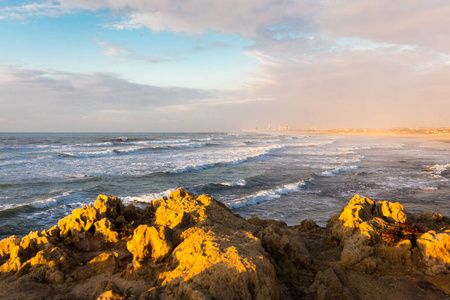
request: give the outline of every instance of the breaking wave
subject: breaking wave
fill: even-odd
[[[335,176],[336,175],[343,172],[346,172],[358,169],[358,166],[343,166],[330,170],[324,171],[317,174],[318,176],[327,177]]]
[[[300,191],[301,187],[305,185],[305,181],[302,180],[298,182],[284,185],[277,187],[273,189],[266,190],[262,190],[254,193],[250,195],[237,200],[225,203],[228,208],[232,209],[257,204],[264,201],[268,201],[273,200],[279,198],[283,195],[286,195],[296,191]]]

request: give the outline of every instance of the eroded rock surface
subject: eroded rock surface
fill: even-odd
[[[419,225],[427,225],[420,228],[408,222],[408,215],[401,204],[382,201],[377,203],[367,198],[355,196],[341,212],[330,219],[327,226],[331,231],[331,237],[337,240],[343,248],[341,253],[340,264],[345,267],[369,273],[390,269],[397,267],[405,268],[411,270],[423,269],[434,274],[450,272],[450,227],[441,215],[432,212],[410,215],[409,219]]]
[[[207,195],[196,196],[180,188],[167,198],[158,199],[143,210],[132,205],[124,206],[119,198],[100,195],[93,205],[77,209],[48,230],[33,232],[22,238],[14,236],[0,241],[0,299],[7,299],[290,299],[444,299],[450,296],[450,230],[448,219],[436,213],[408,214],[400,203],[378,202],[356,196],[335,216],[330,219],[327,228],[321,228],[311,220],[305,220],[293,228],[280,221],[264,220],[254,217],[248,220],[233,214],[226,206]]]

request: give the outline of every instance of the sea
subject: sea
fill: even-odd
[[[21,236],[56,225],[58,220],[70,214],[72,210],[94,202],[98,194],[115,195],[127,205],[131,203],[138,207],[143,207],[181,187],[196,194],[209,194],[245,219],[254,216],[285,221],[289,225],[297,225],[304,219],[312,219],[322,226],[357,194],[377,201],[382,200],[402,203],[408,212],[431,210],[450,217],[450,149],[448,144],[397,137],[309,135],[279,132],[269,133],[0,133],[0,238],[16,235]]]

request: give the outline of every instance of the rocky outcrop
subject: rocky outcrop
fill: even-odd
[[[329,220],[328,227],[331,231],[331,237],[338,241],[342,248],[340,259],[340,264],[345,267],[368,273],[391,269],[397,267],[405,268],[411,270],[424,269],[429,273],[435,274],[442,273],[450,273],[450,228],[448,222],[444,222],[444,218],[440,215],[432,212],[427,212],[408,216],[402,205],[398,203],[392,203],[385,201],[375,202],[367,198],[355,196],[341,212]],[[416,226],[407,221],[409,219],[419,225],[426,225],[427,227]],[[438,230],[425,232],[425,228]]]
[[[444,232],[440,232],[432,231],[427,232],[420,236],[417,240],[417,245],[421,252],[423,258],[423,262],[428,268],[431,273],[435,274],[448,273],[450,268],[450,229],[448,229]]]
[[[265,220],[254,217],[246,220],[232,213],[226,206],[207,195],[196,196],[180,188],[168,197],[156,200],[143,210],[132,205],[124,206],[119,198],[100,195],[93,205],[77,209],[48,230],[33,232],[22,238],[14,236],[0,241],[0,299],[40,299],[44,298],[61,299],[351,299],[436,299],[450,297],[450,242],[450,227],[447,219],[437,213],[407,214],[402,204],[383,201],[377,202],[356,195],[341,212],[329,220],[327,228],[322,228],[310,220],[305,220],[295,227],[287,226],[283,221]]]

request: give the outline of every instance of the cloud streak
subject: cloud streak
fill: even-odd
[[[172,87],[161,87],[132,83],[122,79],[113,74],[91,72],[79,74],[61,72],[53,70],[30,70],[11,67],[2,67],[0,75],[2,79],[1,99],[7,99],[13,97],[18,100],[33,98],[33,106],[40,102],[58,101],[70,106],[71,103],[83,104],[88,109],[100,107],[107,103],[110,108],[119,108],[126,107],[131,110],[151,107],[172,106],[180,104],[188,104],[197,101],[211,99],[211,92],[206,90]],[[20,94],[31,90],[39,94]]]
[[[0,118],[18,130],[23,126],[30,126],[32,122],[34,130],[69,130],[81,122],[86,122],[85,130],[89,130],[89,126],[110,126],[102,129],[107,131],[150,130],[139,126],[153,124],[153,130],[167,130],[178,126],[182,127],[183,122],[189,123],[190,116],[183,115],[182,111],[191,106],[198,108],[205,107],[215,104],[219,105],[224,101],[231,103],[241,100],[228,91],[217,91],[172,87],[160,87],[131,83],[112,74],[98,73],[86,73],[80,74],[68,73],[51,70],[32,70],[13,67],[1,67],[0,72],[0,105],[2,109],[0,113]],[[172,121],[172,126],[161,127],[156,121],[169,115],[175,117]],[[63,122],[56,128],[51,126]]]
[[[154,56],[144,55],[139,54],[128,48],[121,46],[115,44],[108,41],[98,41],[98,43],[104,50],[102,51],[104,55],[121,59],[127,61],[139,62],[153,64],[163,62],[168,60],[161,57]]]
[[[56,4],[51,1],[46,1],[42,3],[32,3],[16,6],[10,6],[4,7],[0,9],[0,20],[8,19],[19,20],[24,20],[35,17],[57,17],[67,13],[71,10],[66,9],[64,6]]]

